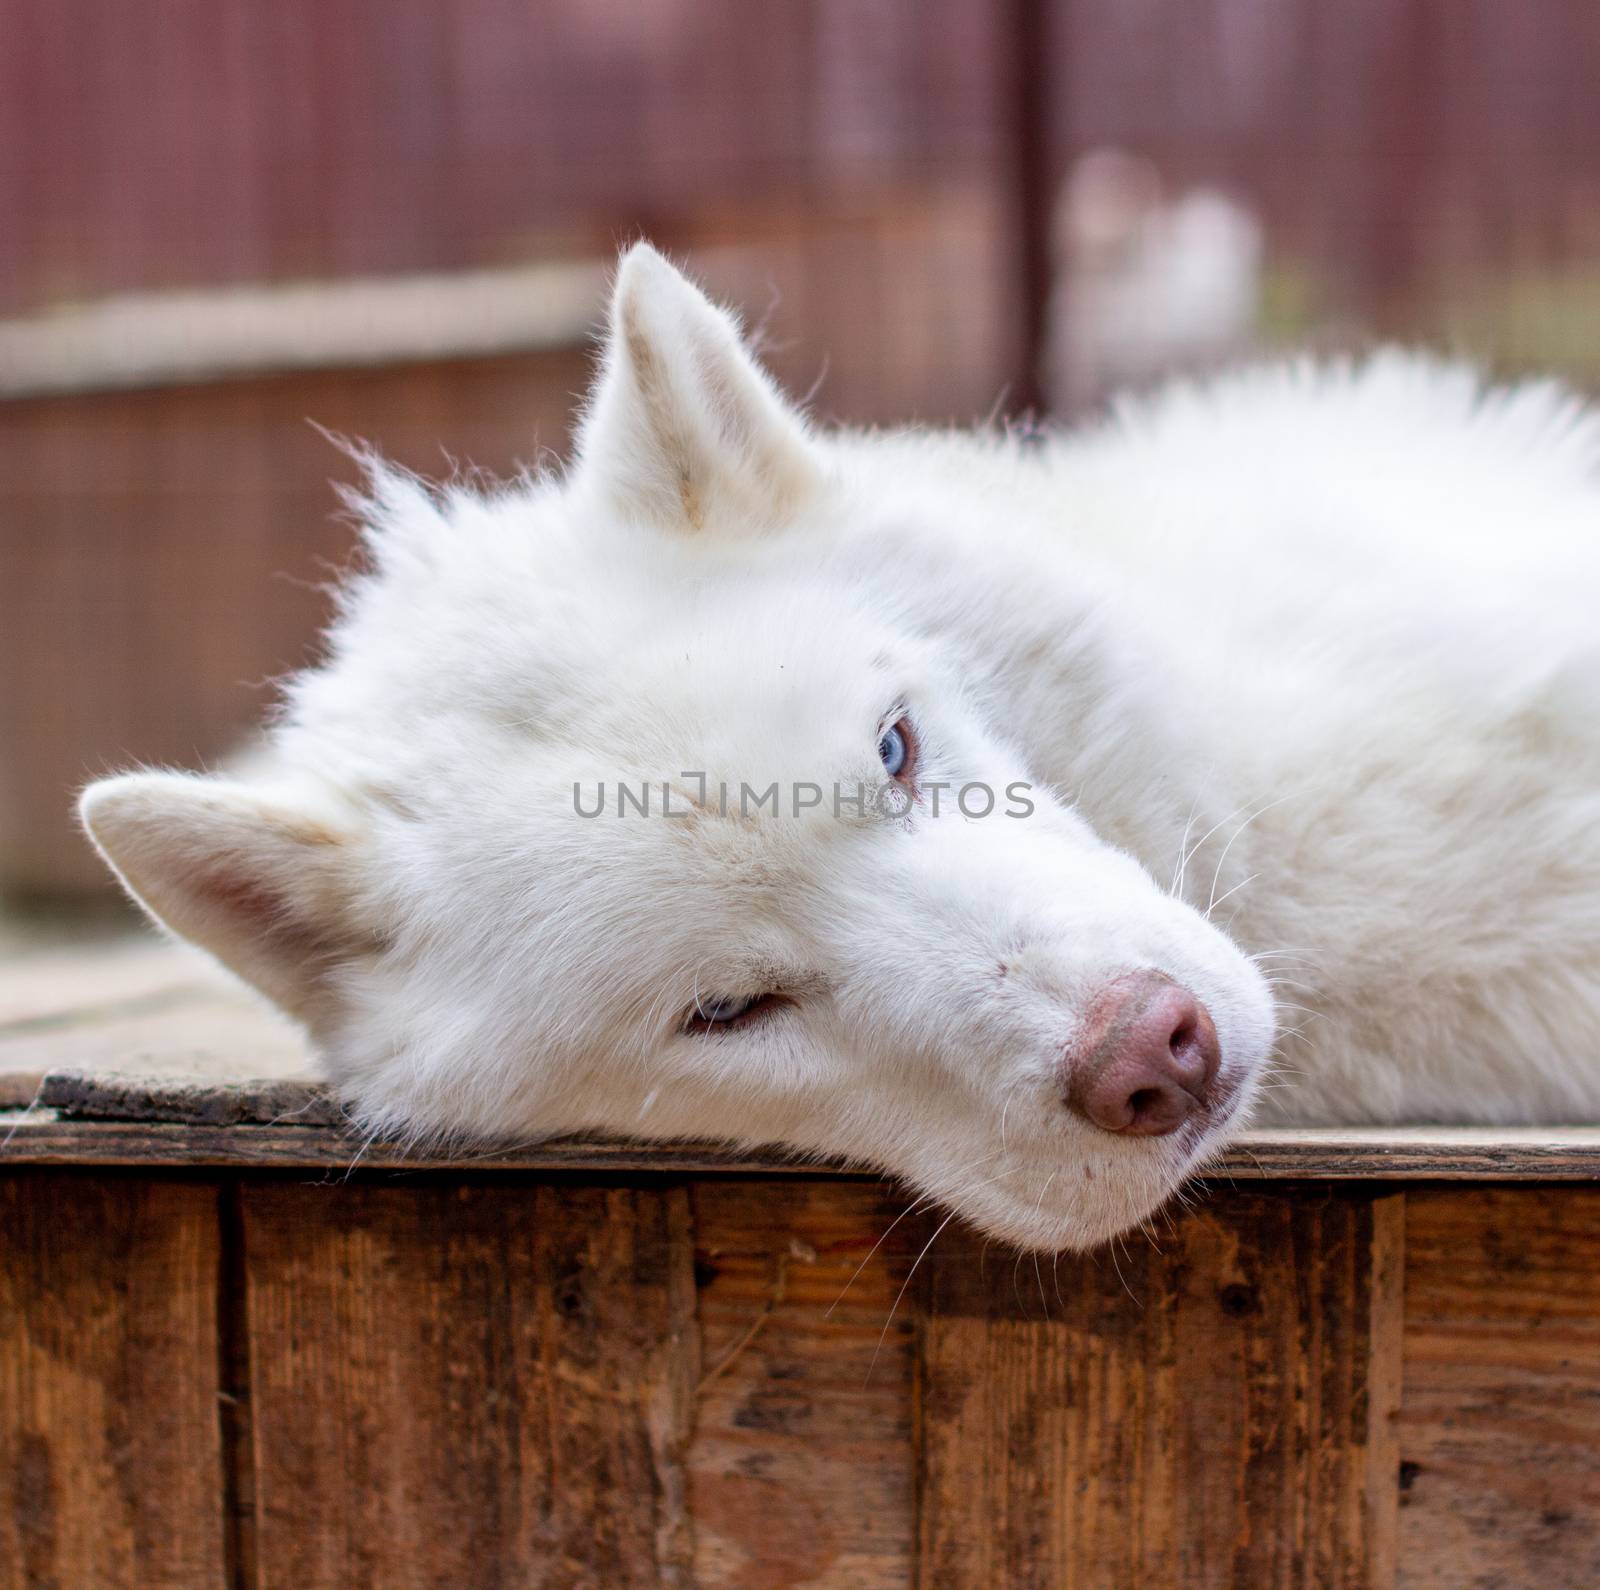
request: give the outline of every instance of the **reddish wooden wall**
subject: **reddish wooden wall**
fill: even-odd
[[[864,7],[841,0],[675,0],[639,8],[568,0],[533,11],[486,1],[288,0],[267,9],[244,0],[183,0],[144,11],[81,0],[0,0],[0,314],[118,289],[466,266],[599,248],[644,227],[672,241],[679,222],[710,205],[810,212],[885,187],[982,183],[1009,194],[1016,175],[1014,36],[1028,26],[1055,179],[1078,151],[1110,145],[1150,156],[1175,183],[1222,182],[1266,215],[1276,248],[1325,273],[1341,314],[1425,322],[1442,274],[1594,260],[1600,204],[1600,134],[1591,107],[1600,68],[1600,15],[1588,0],[1278,0],[935,0]]]
[[[1600,12],[1587,0],[1281,0],[942,0],[863,6],[844,0],[677,0],[635,7],[567,0],[532,10],[472,0],[441,7],[410,0],[184,0],[145,9],[73,0],[0,0],[0,316],[28,314],[103,293],[600,257],[640,230],[697,261],[732,243],[756,262],[712,282],[760,325],[781,376],[826,418],[964,420],[1038,401],[1049,292],[1067,267],[1054,210],[1084,152],[1114,146],[1146,161],[1170,198],[1203,184],[1225,191],[1265,229],[1259,344],[1286,338],[1357,344],[1373,332],[1436,337],[1503,363],[1600,373],[1600,122],[1590,108],[1600,69]],[[497,470],[559,443],[582,374],[576,348],[549,356],[247,381],[230,388],[0,401],[0,893],[69,894],[107,886],[70,825],[70,792],[94,771],[135,757],[195,764],[218,757],[258,718],[266,678],[307,655],[325,607],[300,586],[346,545],[322,481],[342,468],[300,423],[305,418],[387,442],[426,472],[449,453]],[[1103,394],[1099,377],[1056,388],[1085,403]]]
[[[0,1585],[411,1585],[980,1587],[1113,1585],[1590,1590],[1600,1577],[1600,1191],[1592,1187],[1214,1188],[1165,1232],[1086,1259],[1022,1260],[920,1215],[874,1184],[836,1180],[412,1178],[339,1184],[11,1171],[0,1185]]]
[[[665,229],[707,205],[810,208],[857,189],[992,177],[998,156],[992,81],[1002,9],[964,0],[863,7],[844,0],[670,0],[639,6],[560,0],[536,8],[479,0],[277,0],[180,0],[146,9],[80,0],[0,0],[0,312],[121,288],[376,273],[515,261],[555,248],[605,251],[640,227]]]

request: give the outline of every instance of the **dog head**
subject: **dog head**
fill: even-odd
[[[295,681],[268,750],[248,777],[139,772],[93,784],[82,801],[87,828],[136,898],[307,1025],[351,1107],[373,1127],[422,1138],[517,1137],[581,1129],[780,1144],[889,1168],[999,1236],[1036,1247],[1088,1246],[1145,1217],[1244,1114],[1274,1035],[1271,1002],[1251,962],[1129,853],[1179,845],[1180,796],[1149,772],[1181,747],[1103,589],[1040,558],[1016,459],[992,441],[817,437],[782,400],[723,313],[642,246],[621,264],[602,367],[571,470],[486,496],[455,486],[433,489],[374,463],[364,508],[373,563],[346,591],[325,664]]]

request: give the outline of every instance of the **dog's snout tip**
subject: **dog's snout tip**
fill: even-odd
[[[1141,971],[1113,980],[1093,1003],[1078,1040],[1070,1046],[1062,1062],[1062,1078],[1067,1104],[1096,1127],[1123,1136],[1161,1136],[1171,1134],[1208,1107],[1220,1064],[1220,1049],[1214,1024],[1203,1003],[1193,993],[1158,971]]]

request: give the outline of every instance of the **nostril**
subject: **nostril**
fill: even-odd
[[[1069,1050],[1063,1062],[1067,1102],[1096,1126],[1113,1133],[1144,1136],[1171,1134],[1205,1106],[1221,1060],[1215,1029],[1205,1008],[1191,993],[1160,972],[1134,973],[1113,982],[1091,1008],[1079,1041]]]
[[[1187,995],[1189,1008],[1179,1017],[1172,1029],[1168,1044],[1175,1080],[1204,1104],[1220,1064],[1220,1049],[1213,1024],[1203,1006]]]

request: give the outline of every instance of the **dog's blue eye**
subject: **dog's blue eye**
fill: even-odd
[[[900,724],[890,726],[881,738],[878,747],[880,758],[886,772],[892,777],[898,777],[905,768],[909,757],[909,749],[905,733]]]

